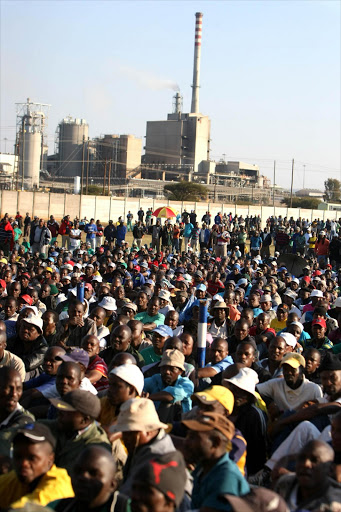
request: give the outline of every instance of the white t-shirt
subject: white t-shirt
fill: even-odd
[[[92,394],[97,395],[98,393],[95,387],[91,384],[90,380],[86,377],[84,377],[81,382],[79,389],[85,390],[86,391],[90,391]],[[48,399],[51,398],[58,398],[60,397],[55,385],[51,387],[50,387],[45,391],[47,392],[43,392],[43,396]]]
[[[309,381],[304,377],[301,385],[297,389],[293,389],[288,386],[287,385],[284,378],[279,378],[271,379],[266,382],[257,385],[257,391],[264,397],[273,399],[274,401],[282,411],[291,410],[295,410],[303,403],[310,400],[316,400],[322,397],[322,391],[320,386],[314,383]]]
[[[79,248],[80,246],[81,240],[74,239],[70,237],[69,241],[70,243],[70,247],[73,249]],[[81,234],[81,230],[79,229],[73,229],[75,228],[71,229],[70,234],[73,236],[78,236]]]

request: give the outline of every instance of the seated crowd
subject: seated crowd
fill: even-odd
[[[101,237],[99,245],[82,243],[80,234],[75,235],[76,244],[70,245],[69,234],[75,231],[66,216],[64,232],[56,230],[48,242],[48,223],[37,220],[34,231],[48,243],[40,244],[33,233],[32,251],[29,243],[16,249],[11,240],[1,238],[2,229],[11,221],[6,216],[0,229],[0,329],[0,510],[30,510],[30,503],[58,511],[128,512],[303,511],[340,511],[341,492],[341,260],[318,259],[313,253],[304,257],[278,252],[261,256],[261,246],[256,247],[252,230],[247,230],[251,249],[230,245],[218,253],[206,243],[190,247],[190,236],[182,253],[167,247],[130,246],[123,240]],[[199,363],[202,345],[206,346],[204,365]],[[85,226],[85,233],[95,233],[90,224]],[[63,247],[58,244],[58,233],[63,236]],[[224,228],[228,237],[230,222]]]

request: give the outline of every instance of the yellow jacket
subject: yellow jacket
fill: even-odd
[[[0,503],[1,509],[12,508],[22,508],[28,501],[43,506],[55,500],[74,496],[70,478],[66,470],[53,465],[49,471],[39,480],[38,484],[34,490],[30,493],[28,485],[20,482],[14,470],[4,475],[0,476]]]

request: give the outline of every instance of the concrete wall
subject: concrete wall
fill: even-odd
[[[85,217],[99,219],[105,223],[110,219],[117,220],[119,216],[123,216],[125,220],[129,209],[137,220],[137,212],[141,205],[145,212],[150,206],[154,210],[160,206],[169,205],[181,212],[185,209],[189,212],[195,209],[199,222],[208,209],[213,217],[219,212],[235,215],[260,215],[264,226],[267,218],[272,215],[309,219],[310,221],[316,218],[325,219],[336,219],[340,218],[340,212],[333,211],[310,210],[294,208],[248,205],[242,205],[199,202],[180,202],[154,199],[138,198],[115,198],[107,196],[94,196],[32,192],[0,190],[0,213],[1,217],[6,213],[14,217],[18,210],[24,217],[27,211],[31,216],[36,215],[47,220],[51,214],[58,220],[68,213],[72,219],[77,216],[81,219]]]

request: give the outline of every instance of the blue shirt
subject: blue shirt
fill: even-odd
[[[84,230],[86,234],[86,238],[89,239],[94,239],[96,236],[97,228],[96,224],[87,224],[84,229]]]
[[[193,478],[192,505],[192,509],[198,509],[206,507],[224,511],[228,511],[232,509],[226,502],[220,501],[219,496],[223,494],[231,494],[237,496],[241,496],[247,494],[250,490],[249,485],[242,475],[235,463],[230,460],[228,453],[225,453],[207,474],[203,475],[203,470],[201,464],[198,465],[192,474]]]
[[[183,412],[188,412],[192,407],[191,395],[193,394],[194,390],[194,386],[191,380],[186,377],[179,376],[177,380],[173,386],[167,386],[163,383],[162,378],[160,374],[156,374],[151,377],[145,379],[144,387],[144,391],[151,394],[163,391],[168,393],[172,395],[173,399],[172,403],[181,402]],[[160,402],[154,402],[156,409],[160,406]]]
[[[185,223],[184,233],[184,237],[189,238],[191,235],[193,227],[194,228],[193,224],[189,223],[187,223],[186,225]]]

